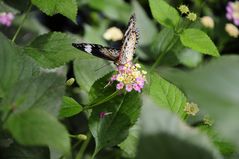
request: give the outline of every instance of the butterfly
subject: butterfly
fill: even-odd
[[[136,46],[138,42],[139,38],[139,32],[137,28],[136,27],[136,17],[134,13],[133,16],[132,14],[128,23],[127,30],[125,31],[123,39],[121,48],[119,49],[112,48],[103,46],[98,44],[82,43],[72,43],[72,47],[73,46],[78,49],[85,52],[101,58],[112,61],[117,65],[123,65],[133,60],[133,56],[135,52]]]

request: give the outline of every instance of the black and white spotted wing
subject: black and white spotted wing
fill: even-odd
[[[113,48],[105,47],[101,45],[96,44],[82,43],[72,43],[72,47],[73,46],[78,49],[93,55],[104,59],[114,61],[118,59],[119,55],[119,50]]]
[[[122,46],[120,50],[119,50],[112,48],[101,46],[103,45],[84,43],[72,43],[73,46],[83,51],[98,57],[109,60],[113,61],[118,65],[123,65],[127,63],[132,61],[134,53],[135,53],[136,46],[138,42],[139,37],[139,33],[136,27],[136,18],[134,13],[130,18],[127,29],[125,32]]]

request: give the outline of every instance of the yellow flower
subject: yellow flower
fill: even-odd
[[[193,103],[186,103],[186,105],[184,109],[185,112],[189,115],[193,115],[194,116],[199,112],[199,108],[198,108],[197,104]]]
[[[187,19],[189,19],[191,21],[195,21],[197,17],[197,15],[195,13],[191,12],[187,15]]]
[[[135,65],[137,68],[141,68],[140,64],[136,63]]]
[[[103,35],[104,39],[108,40],[117,41],[122,39],[123,37],[123,33],[122,32],[119,28],[115,27],[110,27],[112,28],[107,29],[105,33]]]
[[[123,75],[119,75],[118,77],[117,75],[117,80],[121,82],[124,80],[124,76]]]
[[[225,27],[226,32],[232,37],[237,38],[239,36],[239,32],[238,28],[234,25],[230,23],[227,23]]]
[[[214,20],[209,16],[205,16],[201,18],[201,21],[202,25],[208,28],[214,28]]]
[[[182,15],[183,14],[187,14],[189,12],[189,8],[185,5],[180,5],[178,8]]]

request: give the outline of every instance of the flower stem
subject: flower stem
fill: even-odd
[[[25,21],[32,7],[32,4],[30,4],[21,22],[21,23],[18,28],[11,41],[14,42],[15,42],[16,39],[21,29],[22,28]]]
[[[178,39],[177,35],[172,42],[168,44],[165,50],[160,54],[155,62],[152,66],[150,70],[151,73],[158,65],[161,61],[162,59],[171,48],[175,45],[178,40]]]
[[[99,105],[108,101],[117,95],[119,95],[117,94],[121,91],[119,90],[116,91],[102,100],[94,104],[87,106],[82,109],[86,110],[91,109],[94,107]]]
[[[76,159],[81,159],[90,141],[92,136],[90,132],[88,132],[87,135],[87,140],[83,142],[83,143],[77,155],[76,154]]]

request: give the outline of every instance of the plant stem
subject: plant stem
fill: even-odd
[[[88,132],[87,135],[87,140],[83,142],[83,143],[77,155],[76,154],[76,159],[81,159],[90,141],[92,136],[90,132]]]
[[[92,109],[94,107],[99,105],[108,101],[117,95],[119,95],[117,94],[121,91],[118,90],[116,91],[102,100],[94,104],[84,107],[83,110]]]
[[[166,49],[161,53],[155,62],[152,66],[150,70],[151,73],[158,65],[161,61],[162,59],[169,50],[174,46],[178,39],[178,37],[175,37],[173,41],[167,45]]]
[[[21,22],[21,23],[18,28],[11,41],[14,42],[15,42],[16,39],[21,29],[22,28],[25,21],[31,9],[32,5],[33,4],[30,4]]]

